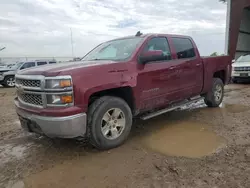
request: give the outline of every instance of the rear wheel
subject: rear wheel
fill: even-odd
[[[13,76],[6,76],[4,80],[3,86],[4,85],[6,87],[14,87],[15,85],[15,77]]]
[[[99,149],[105,150],[106,149],[111,149],[119,146],[123,144],[127,138],[130,132],[132,124],[132,115],[131,110],[127,103],[123,99],[116,97],[106,96],[98,99],[91,104],[89,109],[88,116],[88,120],[87,135],[88,139],[92,145]]]
[[[224,95],[224,86],[223,81],[219,78],[214,78],[213,81],[212,90],[205,95],[205,99],[204,100],[205,104],[209,107],[218,107],[222,102]]]

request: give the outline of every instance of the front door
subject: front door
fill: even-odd
[[[143,49],[143,52],[153,50],[161,50],[166,57],[164,61],[155,61],[149,62],[144,65],[137,66],[139,67],[137,82],[137,93],[139,94],[139,98],[140,104],[138,104],[140,110],[150,110],[159,107],[161,107],[169,103],[174,101],[176,98],[175,93],[179,86],[175,83],[178,81],[178,73],[176,65],[176,61],[172,59],[172,55],[169,46],[168,41],[166,37],[155,37],[148,40]]]

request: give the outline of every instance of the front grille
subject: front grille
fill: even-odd
[[[73,93],[73,89],[72,88],[65,90],[65,88],[52,90],[54,89],[50,88],[46,88],[45,85],[46,81],[53,78],[46,78],[45,76],[41,75],[19,75],[17,73],[15,77],[16,81],[16,91],[18,99],[21,104],[23,103],[24,105],[29,106],[40,108],[45,108],[55,106],[66,106],[71,105],[74,103],[70,104],[71,103],[63,104],[48,104],[47,97],[49,95],[62,95],[65,93]],[[64,79],[68,79],[72,80],[70,76],[59,76],[61,77],[56,77],[52,79],[59,80]]]
[[[42,95],[40,94],[36,94],[22,93],[18,93],[18,98],[22,101],[26,103],[38,106],[43,106],[42,97]]]
[[[250,67],[235,67],[234,70],[237,71],[250,71]]]
[[[37,88],[41,86],[41,81],[39,80],[33,80],[19,79],[17,77],[16,82],[16,84],[27,87],[37,87]]]

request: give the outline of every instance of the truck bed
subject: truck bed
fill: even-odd
[[[229,83],[231,75],[231,60],[230,56],[217,56],[215,57],[201,57],[202,62],[203,60],[204,72],[204,83],[203,92],[201,93],[205,93],[210,90],[212,86],[212,82],[211,81],[216,73],[218,76],[222,74],[222,76],[224,79],[223,81],[225,85]]]

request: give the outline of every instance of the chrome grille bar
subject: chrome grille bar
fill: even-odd
[[[237,71],[250,71],[250,67],[235,67],[234,70]]]

